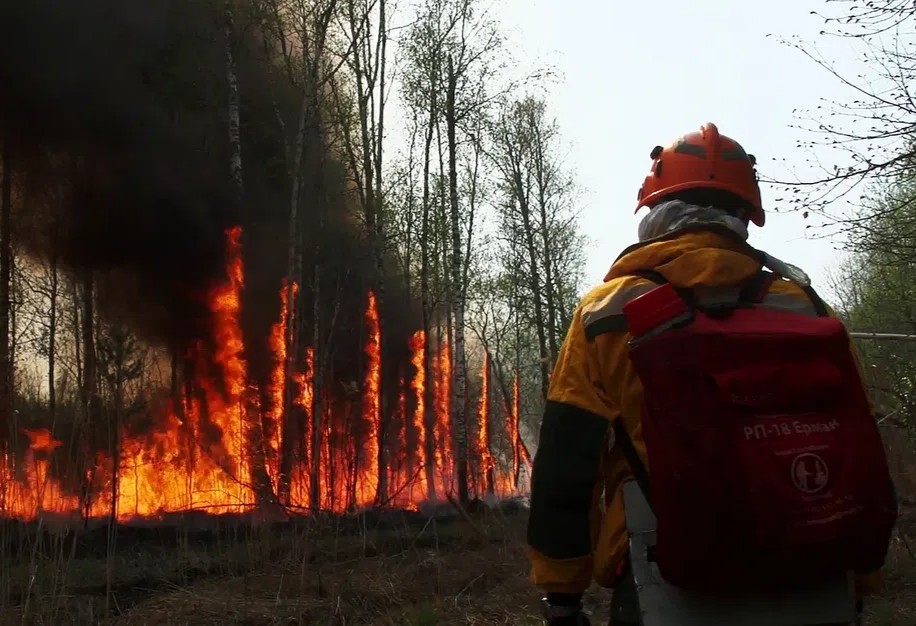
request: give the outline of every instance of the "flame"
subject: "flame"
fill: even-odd
[[[484,356],[484,363],[481,375],[482,384],[478,410],[478,415],[476,449],[478,458],[478,496],[482,496],[485,491],[490,491],[494,488],[492,476],[493,462],[491,457],[489,432],[490,356],[488,350]]]
[[[365,445],[362,450],[363,466],[357,486],[357,504],[361,506],[371,504],[375,498],[378,486],[379,470],[378,459],[380,440],[380,386],[381,378],[380,329],[376,296],[369,290],[367,307],[365,314],[365,321],[368,331],[368,337],[365,345],[366,369],[363,400],[363,418],[368,429]]]
[[[513,397],[512,420],[514,459],[514,471],[512,484],[515,492],[519,493],[524,490],[520,482],[521,478],[521,464],[523,460],[526,465],[529,473],[529,479],[532,466],[532,461],[529,453],[520,433],[521,397],[519,374],[516,371],[513,382]]]
[[[302,438],[300,442],[300,449],[302,453],[302,461],[293,469],[293,490],[296,495],[295,500],[301,508],[310,508],[312,503],[310,481],[312,465],[314,461],[312,454],[312,419],[314,392],[314,370],[315,364],[313,347],[307,347],[305,351],[304,366],[304,371],[292,374],[297,386],[298,392],[294,400],[295,405],[302,408],[304,415]]]
[[[516,373],[513,378],[512,391],[512,401],[511,406],[507,414],[507,435],[511,449],[511,483],[514,489],[518,489],[518,480],[520,469],[519,421],[520,413],[520,386],[518,374]]]
[[[287,371],[289,332],[298,285],[280,285],[280,311],[267,340],[273,358],[262,401],[258,388],[249,378],[240,323],[241,297],[245,284],[240,227],[226,231],[226,279],[207,294],[212,321],[212,350],[200,343],[186,355],[187,395],[172,399],[165,411],[154,414],[156,427],[141,436],[123,432],[114,450],[96,453],[84,470],[66,472],[64,454],[68,448],[47,429],[23,430],[29,446],[17,454],[8,448],[0,460],[0,515],[31,520],[45,512],[96,517],[115,515],[118,519],[155,518],[170,512],[201,510],[216,514],[246,512],[277,495],[285,420],[299,420],[303,428],[289,430],[296,434],[288,503],[291,509],[317,507],[338,512],[374,504],[380,497],[407,509],[454,492],[455,474],[451,426],[452,356],[448,340],[432,344],[424,330],[415,331],[408,341],[411,367],[402,369],[396,389],[382,390],[381,322],[376,294],[370,291],[363,319],[365,333],[362,384],[354,383],[342,391],[340,381],[317,386],[316,368],[322,366],[313,347],[304,347],[292,373]],[[475,481],[502,494],[516,491],[519,465],[528,456],[518,433],[520,395],[518,375],[513,382],[513,398],[505,420],[511,458],[495,453],[489,409],[491,362],[486,354],[477,424]],[[379,494],[379,446],[386,445],[388,494]],[[319,449],[314,450],[314,411],[321,407]],[[90,488],[88,498],[79,488],[77,476],[83,476]],[[318,493],[312,493],[312,469],[319,473]],[[390,423],[390,441],[384,440],[381,424]],[[294,414],[284,415],[288,390]],[[430,352],[429,372],[424,359],[427,348]],[[382,397],[396,399],[387,409]]]
[[[38,451],[50,454],[57,448],[61,446],[62,442],[54,438],[49,430],[44,428],[32,430],[22,428],[21,432],[27,436],[30,442],[28,447],[34,451]]]
[[[435,372],[435,383],[434,388],[435,396],[434,453],[437,483],[436,494],[447,494],[453,491],[452,479],[454,474],[452,467],[453,456],[452,451],[451,412],[451,355],[448,341],[443,341],[434,366]]]
[[[414,497],[419,496],[420,500],[427,496],[429,487],[427,483],[427,457],[426,452],[428,443],[427,438],[425,398],[426,384],[426,370],[424,362],[424,352],[426,340],[426,334],[422,329],[415,332],[409,340],[409,347],[411,351],[411,363],[415,371],[411,385],[415,402],[412,420],[413,427],[416,434],[416,444],[413,457]]]
[[[269,430],[269,448],[264,452],[269,462],[268,469],[272,485],[276,490],[279,482],[279,465],[282,446],[282,425],[286,393],[286,362],[288,355],[288,329],[295,322],[290,314],[298,291],[298,284],[293,282],[288,286],[285,277],[282,281],[280,293],[281,306],[278,321],[273,324],[268,341],[273,357],[273,365],[268,386],[268,406],[264,412]]]
[[[402,500],[403,486],[408,485],[411,481],[408,451],[407,433],[408,427],[407,388],[403,374],[399,381],[397,417],[398,430],[397,435],[397,453],[390,471],[389,484],[394,485],[393,501],[398,502]],[[413,502],[409,499],[402,505],[407,508],[412,508]]]

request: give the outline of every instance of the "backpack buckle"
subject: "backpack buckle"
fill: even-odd
[[[693,313],[692,309],[679,292],[669,282],[638,296],[623,306],[622,311],[627,320],[629,332],[634,339],[644,338],[648,335],[654,335],[681,324],[687,323],[693,319]]]

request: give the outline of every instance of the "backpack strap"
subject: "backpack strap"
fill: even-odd
[[[662,274],[656,270],[652,269],[647,269],[643,270],[634,270],[631,275],[646,279],[659,285],[663,285],[670,284],[670,281]],[[687,287],[677,287],[672,285],[675,290],[690,307],[695,307],[696,300],[692,289]]]
[[[652,269],[644,269],[642,270],[636,270],[631,273],[631,275],[643,278],[660,285],[668,284],[669,282],[665,276],[656,270]]]
[[[820,317],[829,317],[830,315],[829,310],[824,302],[811,285],[801,286],[801,287],[811,301],[816,313]]]
[[[781,278],[778,274],[762,268],[755,276],[743,286],[740,293],[739,300],[742,304],[751,305],[761,303],[767,295],[772,285],[776,280]],[[792,281],[803,291],[810,301],[817,316],[822,317],[829,317],[829,310],[822,299],[810,284],[803,284],[787,277],[786,279]]]
[[[651,496],[651,490],[648,471],[645,465],[639,456],[631,437],[627,431],[620,418],[613,420],[613,426],[615,438],[615,445],[619,444],[621,449],[634,477],[648,504],[654,513],[654,508]]]
[[[751,248],[756,258],[762,263],[764,267],[772,269],[777,277],[782,277],[798,285],[810,300],[817,316],[822,317],[830,317],[830,312],[826,305],[811,285],[810,280],[806,273],[798,268],[773,257],[761,250]]]
[[[743,285],[739,293],[739,303],[746,305],[753,305],[761,303],[767,295],[772,285],[777,278],[776,274],[764,269],[762,269]]]
[[[780,276],[766,269],[761,269],[741,287],[738,303],[747,306],[761,303],[768,294],[772,285]],[[825,303],[812,286],[796,283],[803,291],[810,300],[817,315],[821,317],[829,317],[829,311]],[[636,270],[632,274],[661,285],[670,283],[658,270]],[[692,291],[688,288],[676,288],[679,294],[689,303],[693,304]]]
[[[619,418],[613,421],[615,444],[619,443],[622,452],[638,485],[651,509],[655,513],[651,495],[651,489],[648,470],[639,456],[631,437]],[[745,306],[760,304],[767,296],[774,282],[780,278],[777,274],[762,268],[749,280],[744,283],[740,289],[738,303]],[[818,316],[825,317],[830,315],[824,302],[811,286],[799,285],[811,301]],[[670,282],[657,270],[638,270],[631,274],[661,285],[667,284]],[[693,302],[691,289],[676,289],[689,303]]]

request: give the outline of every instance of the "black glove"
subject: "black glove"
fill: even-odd
[[[543,602],[546,622],[547,626],[590,626],[590,620],[582,611],[581,594],[566,594],[548,593]]]

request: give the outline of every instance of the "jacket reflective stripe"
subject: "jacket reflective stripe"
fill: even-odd
[[[818,316],[817,312],[812,302],[807,298],[800,297],[789,293],[768,293],[758,306],[777,310],[781,310],[811,316]]]
[[[586,335],[591,336],[590,328],[603,319],[621,316],[624,305],[641,295],[647,293],[659,285],[647,281],[619,289],[598,300],[582,305],[581,316]]]
[[[586,336],[589,341],[602,334],[609,332],[625,332],[628,328],[623,312],[623,307],[630,301],[659,286],[653,283],[644,282],[617,290],[598,300],[582,306],[582,318]],[[817,317],[817,311],[810,299],[796,294],[769,292],[757,306]],[[737,304],[740,292],[740,287],[714,287],[698,286],[692,290],[697,299],[698,306],[703,307],[722,305]]]

